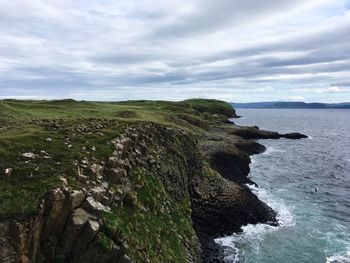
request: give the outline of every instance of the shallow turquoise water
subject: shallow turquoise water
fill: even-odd
[[[227,262],[260,262],[264,263],[295,262],[320,263],[325,262],[350,262],[350,110],[266,110],[246,109],[238,110],[238,114],[245,117],[234,121],[238,124],[245,125],[256,125],[263,129],[275,130],[281,132],[303,132],[312,138],[294,141],[285,139],[275,140],[261,140],[260,142],[268,147],[267,151],[263,154],[253,156],[250,176],[260,187],[252,189],[264,201],[278,212],[281,226],[276,228],[265,225],[250,225],[243,227],[243,233],[230,236],[218,240],[225,248]]]

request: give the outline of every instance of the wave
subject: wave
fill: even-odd
[[[271,155],[272,153],[281,152],[285,152],[287,151],[276,148],[268,146],[266,146],[266,148],[265,152],[261,153],[264,155]]]
[[[220,238],[216,239],[215,242],[222,246],[225,252],[225,262],[232,263],[241,262],[244,252],[242,248],[249,244],[254,244],[259,241],[263,239],[266,234],[273,231],[277,231],[282,228],[290,227],[295,225],[294,217],[282,200],[277,199],[265,190],[266,189],[259,188],[253,185],[247,185],[259,198],[261,200],[269,205],[273,209],[278,213],[277,219],[279,223],[279,226],[272,226],[265,224],[249,224],[241,228],[243,232],[233,234],[233,235]]]
[[[267,191],[266,189],[257,187],[253,185],[248,185],[248,186],[252,191],[255,195],[257,195],[259,199],[267,204],[278,213],[278,217],[277,218],[279,222],[280,227],[287,227],[295,225],[294,217],[288,208],[283,201],[284,200],[278,199]]]
[[[344,255],[334,255],[330,257],[327,257],[327,259],[326,263],[350,263],[350,251],[349,251]]]

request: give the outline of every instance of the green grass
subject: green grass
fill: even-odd
[[[194,133],[201,132],[217,122],[222,121],[222,116],[230,116],[235,112],[228,103],[214,100],[200,100],[196,99],[181,102],[149,101],[105,102],[93,102],[69,100],[43,101],[19,100],[0,100],[0,216],[18,213],[32,213],[41,197],[51,188],[61,184],[59,177],[63,176],[73,185],[79,187],[79,183],[74,179],[77,172],[77,163],[86,158],[90,160],[95,159],[100,160],[111,155],[113,147],[108,143],[122,132],[126,125],[142,122],[152,122],[175,127]],[[27,152],[35,153],[35,159],[28,159],[22,155]],[[4,175],[7,168],[12,168],[13,172],[10,177]],[[51,138],[53,142],[48,142],[46,138]],[[87,169],[83,174],[90,175]],[[94,145],[95,151],[90,150]],[[97,127],[100,123],[104,127]],[[86,131],[79,131],[79,127]]]
[[[76,162],[80,162],[85,158],[89,160],[95,158],[102,161],[106,156],[110,156],[113,150],[109,142],[114,138],[118,136],[125,125],[114,121],[99,121],[107,127],[97,129],[93,127],[97,120],[91,119],[82,119],[80,120],[69,120],[60,122],[61,128],[56,129],[53,122],[48,121],[38,124],[32,124],[22,123],[10,128],[2,130],[0,134],[0,211],[1,216],[20,213],[32,213],[35,209],[37,205],[37,201],[51,188],[60,184],[62,182],[58,179],[61,175],[74,184],[77,185],[75,178],[77,171],[77,167]],[[76,128],[83,125],[93,131],[91,134],[77,133]],[[29,152],[35,154],[35,159],[27,158],[22,154]],[[5,176],[5,169],[12,168],[12,176]],[[91,175],[91,171],[88,169],[82,171],[86,175]],[[47,138],[53,140],[48,143]],[[69,137],[69,144],[65,143]],[[95,152],[91,149],[95,146]]]
[[[221,101],[211,100],[201,100],[197,99],[180,102],[152,101],[137,101],[115,102],[92,102],[68,100],[46,101],[33,101],[25,100],[21,101],[15,100],[4,100],[0,101],[0,120],[27,119],[49,119],[62,118],[66,119],[83,118],[121,118],[137,120],[147,120],[162,123],[172,124],[168,120],[169,115],[173,115],[177,113],[185,114],[205,118],[203,113],[218,114],[224,115],[230,117],[234,115],[234,111],[229,104]],[[187,126],[191,129],[191,124]]]
[[[32,101],[4,100],[0,101],[0,217],[26,216],[36,212],[39,200],[51,189],[62,185],[63,176],[71,187],[80,188],[85,186],[76,177],[78,166],[84,158],[92,162],[104,160],[111,155],[114,149],[110,141],[120,136],[128,126],[140,123],[150,122],[178,128],[193,134],[199,133],[235,114],[230,105],[222,101],[196,99],[179,102],[151,101],[103,102],[92,102],[69,100],[47,101]],[[135,262],[187,262],[185,245],[194,236],[188,193],[184,190],[176,194],[165,188],[157,178],[148,172],[138,169],[133,171],[131,178],[132,191],[128,194],[122,205],[103,215],[103,232],[99,233],[97,240],[107,252],[112,249],[114,235],[116,231],[128,244],[127,255]],[[193,150],[184,142],[178,143],[179,138],[168,139],[167,150],[162,165],[168,166],[174,175],[184,173],[184,167],[175,163]],[[97,179],[88,168],[80,166],[84,175],[89,176],[92,181]],[[153,144],[149,146],[149,152],[163,142],[163,138],[155,138]],[[33,160],[22,155],[27,151],[36,155]],[[4,171],[8,168],[12,168],[12,176],[6,176]],[[204,163],[204,172],[209,174],[213,171]],[[110,183],[111,187],[117,189],[124,186]]]
[[[189,201],[185,199],[183,203],[174,201],[168,196],[159,180],[154,176],[138,171],[133,176],[135,185],[142,185],[141,189],[133,193],[134,198],[136,201],[132,204],[127,203],[113,211],[113,213],[107,213],[103,215],[104,231],[109,234],[118,232],[118,235],[126,241],[129,247],[128,252],[128,256],[135,262],[160,262],[186,262],[184,243],[186,239],[194,234],[191,223],[190,214]],[[107,246],[110,243],[106,242]]]
[[[219,114],[223,115],[227,117],[234,117],[236,116],[235,111],[230,104],[222,101],[209,99],[191,99],[179,102],[190,107],[200,112],[205,113],[203,112],[214,114]]]

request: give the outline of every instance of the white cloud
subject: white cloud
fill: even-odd
[[[323,91],[320,93],[336,93],[343,92],[343,90],[338,87],[334,86],[335,87],[331,87],[327,88]]]
[[[350,12],[345,9],[346,1],[315,0],[305,1],[268,0],[263,2],[256,0],[247,1],[223,0],[208,2],[197,0],[169,0],[123,1],[101,0],[93,1],[45,0],[26,0],[10,1],[0,0],[0,96],[31,96],[34,88],[38,97],[49,92],[57,97],[73,96],[78,99],[88,97],[92,99],[165,98],[210,97],[249,100],[255,92],[266,101],[266,96],[271,96],[271,100],[286,97],[294,88],[294,93],[309,93],[307,98],[313,94],[334,94],[340,100],[350,100],[344,96],[347,87],[344,83],[350,76]]]
[[[290,101],[293,101],[298,102],[307,100],[302,96],[290,96],[286,98]]]
[[[346,89],[335,86],[330,86],[332,87],[327,87],[311,88],[295,89],[295,91],[303,93],[314,94],[324,94],[341,93],[346,92]]]

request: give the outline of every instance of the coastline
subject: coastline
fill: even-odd
[[[200,239],[204,249],[203,254],[203,262],[224,262],[224,252],[223,247],[213,240],[236,233],[242,233],[242,227],[248,225],[265,224],[271,226],[278,226],[278,214],[265,203],[260,201],[253,192],[246,184],[258,187],[256,183],[249,178],[250,166],[251,160],[250,156],[266,152],[267,148],[263,145],[255,141],[259,139],[278,139],[282,138],[293,139],[298,139],[307,138],[307,136],[299,133],[284,134],[280,134],[276,132],[261,130],[257,127],[237,126],[233,123],[229,125],[222,125],[214,128],[209,131],[203,136],[202,149],[205,157],[210,163],[212,168],[218,172],[222,177],[242,187],[246,188],[246,195],[252,195],[257,198],[256,202],[250,204],[250,208],[254,207],[254,219],[245,217],[244,215],[237,215],[228,213],[234,222],[230,222],[228,227],[220,225],[221,229],[215,233],[212,233]],[[212,140],[216,142],[214,148],[220,145],[220,150],[214,154],[215,150],[209,147],[205,142],[207,140]],[[236,152],[232,153],[231,147],[236,148]],[[199,229],[199,232],[206,232],[205,226],[204,229]],[[215,154],[220,157],[215,159]],[[211,225],[206,222],[206,226]],[[255,211],[261,209],[258,213]],[[233,208],[237,210],[237,207]]]
[[[280,138],[299,139],[308,137],[300,133],[283,134],[261,130],[257,127],[246,127],[234,125],[231,118],[237,117],[233,108],[225,102],[209,100],[191,100],[177,103],[165,102],[130,102],[93,104],[89,102],[77,102],[71,100],[48,102],[5,102],[15,109],[8,112],[8,116],[22,111],[21,107],[27,103],[37,111],[31,119],[14,118],[0,121],[5,150],[1,156],[8,166],[0,177],[0,182],[3,188],[0,218],[0,259],[5,262],[44,262],[63,259],[67,262],[108,262],[116,257],[122,262],[223,262],[223,250],[213,239],[240,231],[243,225],[265,223],[275,226],[279,224],[276,212],[256,196],[245,184],[257,185],[248,177],[250,171],[251,155],[264,152],[266,148],[255,139]],[[112,116],[108,119],[92,116],[81,118],[78,111],[76,119],[63,118],[58,107],[78,109],[83,113],[103,114],[96,107]],[[60,119],[42,119],[42,103],[54,109],[53,116],[60,115]],[[139,116],[147,116],[148,119],[139,120]],[[17,152],[24,153],[18,158]],[[47,176],[54,172],[55,176]]]

